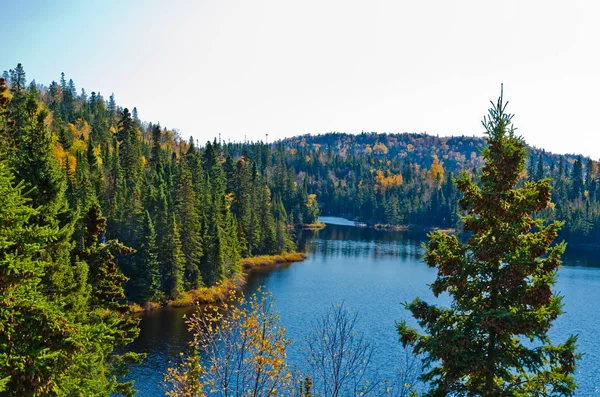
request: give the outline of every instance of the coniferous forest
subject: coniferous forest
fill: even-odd
[[[389,134],[363,133],[358,135],[330,133],[324,135],[289,138],[275,146],[276,165],[288,168],[289,175],[303,175],[308,184],[308,191],[317,195],[322,214],[340,216],[371,224],[415,226],[423,228],[462,228],[459,217],[458,201],[460,197],[454,181],[462,170],[479,179],[483,162],[482,151],[486,144],[484,139],[476,137],[438,137],[425,134]],[[600,187],[597,161],[577,155],[556,155],[537,148],[529,147],[527,165],[522,181],[538,181],[548,177],[551,183],[553,206],[538,213],[543,219],[564,221],[565,225],[559,236],[571,243],[597,246],[600,236]]]
[[[2,301],[0,337],[4,348],[0,364],[4,387],[20,395],[41,395],[55,389],[65,395],[130,394],[131,383],[119,384],[126,365],[142,358],[134,354],[116,355],[112,351],[129,343],[137,336],[137,323],[125,302],[154,302],[177,298],[183,291],[214,286],[241,274],[240,258],[284,253],[295,250],[292,225],[299,223],[315,223],[318,216],[317,202],[303,181],[294,182],[283,192],[272,192],[267,184],[271,155],[267,144],[242,145],[239,154],[217,140],[200,145],[158,125],[139,121],[135,107],[132,111],[118,107],[112,94],[107,101],[98,93],[77,92],[73,81],[62,77],[46,87],[29,81],[21,64],[4,74],[0,82],[1,198]]]
[[[120,108],[113,93],[107,99],[99,92],[77,89],[74,81],[64,75],[47,85],[29,79],[21,64],[3,73],[0,85],[0,246],[1,257],[0,278],[0,390],[8,390],[14,395],[83,395],[134,394],[132,382],[121,382],[129,365],[144,360],[141,354],[123,353],[124,347],[138,336],[138,319],[131,315],[132,303],[163,302],[176,299],[185,292],[241,279],[243,258],[295,252],[297,228],[319,225],[319,214],[348,217],[372,226],[463,229],[456,176],[462,171],[477,184],[481,181],[486,141],[473,137],[440,138],[424,134],[328,134],[284,139],[271,144],[263,142],[229,142],[219,137],[200,142],[158,124],[139,119],[137,109]],[[515,179],[520,183],[546,181],[552,188],[554,205],[541,206],[535,217],[566,222],[558,237],[594,246],[600,238],[600,190],[598,162],[575,155],[556,155],[530,147],[527,166]]]

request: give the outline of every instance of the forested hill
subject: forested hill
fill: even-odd
[[[405,159],[422,167],[430,168],[436,157],[442,162],[445,170],[452,173],[481,168],[483,164],[481,150],[486,144],[482,137],[468,136],[456,136],[442,137],[421,133],[387,133],[365,132],[358,134],[352,134],[334,132],[316,135],[304,135],[284,139],[280,142],[289,150],[301,148],[333,154],[343,157],[370,157],[384,160]],[[541,154],[545,163],[548,167],[553,163],[558,166],[561,156],[569,163],[573,164],[578,158],[577,154],[555,155],[540,148],[528,147],[529,151],[537,159]]]
[[[486,142],[478,137],[440,137],[424,134],[330,133],[315,136],[307,135],[285,139],[274,144],[275,168],[287,166],[292,174],[302,176],[310,192],[315,194],[323,214],[343,216],[373,224],[408,225],[427,227],[459,227],[458,206],[459,197],[451,177],[464,170],[477,179],[483,163],[480,153]],[[555,204],[540,216],[553,220],[562,220],[566,223],[560,235],[568,241],[585,244],[597,244],[600,239],[600,215],[598,162],[578,155],[557,155],[530,146],[527,171],[523,176],[522,182],[550,177],[553,185],[552,200]]]
[[[142,359],[136,353],[116,354],[112,351],[131,342],[138,335],[137,319],[130,316],[131,306],[124,301],[160,302],[184,299],[188,290],[234,284],[240,280],[241,258],[259,255],[285,254],[295,249],[291,223],[314,222],[318,216],[318,204],[302,182],[286,189],[286,203],[269,189],[271,175],[269,146],[262,144],[250,145],[234,158],[218,140],[201,145],[181,138],[173,131],[138,119],[137,111],[119,107],[112,95],[106,101],[99,92],[76,91],[75,83],[64,76],[46,86],[29,80],[21,63],[0,77],[0,308],[0,343],[10,354],[0,355],[0,395],[9,389],[11,395],[113,395],[132,395],[132,382],[119,383],[126,372],[126,364]]]

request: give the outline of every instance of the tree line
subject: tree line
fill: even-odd
[[[303,175],[310,192],[317,195],[323,214],[341,216],[371,224],[406,225],[421,227],[462,228],[458,206],[459,194],[454,180],[463,170],[476,180],[480,178],[484,161],[482,154],[487,145],[485,139],[474,137],[440,137],[424,134],[389,134],[367,133],[358,134],[328,133],[320,135],[308,135],[285,139],[275,144],[274,155],[276,166],[292,175]],[[597,161],[577,155],[556,155],[537,148],[527,147],[528,161],[522,175],[524,181],[538,181],[548,177],[553,189],[553,206],[537,214],[549,220],[563,220],[565,224],[558,237],[582,244],[596,244],[600,235],[600,185]]]

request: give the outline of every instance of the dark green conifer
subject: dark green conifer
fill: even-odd
[[[575,353],[576,337],[571,337],[562,344],[552,345],[547,332],[561,311],[561,298],[553,294],[552,288],[565,246],[564,242],[549,248],[563,222],[545,225],[541,219],[534,219],[532,213],[545,209],[550,201],[550,185],[547,179],[516,187],[525,168],[526,146],[522,138],[515,135],[511,115],[507,113],[501,96],[482,123],[486,129],[488,146],[483,152],[486,163],[483,169],[480,186],[463,173],[456,186],[464,195],[460,205],[467,213],[464,219],[465,230],[474,234],[465,245],[456,236],[438,232],[431,234],[425,257],[429,266],[438,268],[438,275],[431,288],[436,297],[446,291],[452,300],[449,307],[433,306],[417,298],[407,306],[423,330],[422,335],[403,322],[397,326],[402,344],[411,346],[416,354],[422,355],[425,371],[422,378],[429,386],[428,396],[467,395],[496,396],[573,395],[576,386],[573,377],[577,357]]]
[[[177,200],[177,209],[180,231],[182,248],[185,258],[185,270],[184,281],[185,289],[196,289],[202,284],[202,280],[200,272],[200,265],[203,252],[203,245],[201,233],[201,220],[196,206],[197,204],[196,194],[192,184],[192,176],[186,159],[182,158],[180,162],[179,181]]]

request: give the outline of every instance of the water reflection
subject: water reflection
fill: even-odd
[[[300,246],[309,256],[305,262],[280,265],[258,269],[250,275],[244,293],[251,294],[263,285],[273,293],[276,309],[280,312],[282,325],[286,327],[288,336],[296,342],[288,352],[291,363],[301,362],[303,341],[314,320],[328,310],[331,304],[345,302],[347,306],[359,312],[361,328],[378,347],[382,358],[389,359],[398,354],[399,344],[394,324],[400,320],[414,321],[400,303],[418,297],[443,305],[449,303],[444,298],[436,300],[427,286],[435,279],[435,271],[423,263],[421,244],[426,241],[426,234],[376,230],[351,226],[329,225],[321,231],[301,231],[298,236]],[[586,353],[577,370],[577,380],[580,386],[577,396],[600,395],[596,385],[600,383],[600,338],[596,337],[600,324],[596,302],[600,301],[600,263],[598,255],[569,247],[555,289],[564,296],[565,312],[557,321],[551,332],[552,341],[561,342],[571,333],[579,334],[579,350]],[[140,336],[132,346],[133,351],[150,353],[145,363],[133,369],[132,375],[141,396],[164,396],[161,383],[170,361],[186,346],[189,336],[182,316],[194,308],[179,309],[166,309],[144,314]]]
[[[301,231],[298,236],[299,244],[299,249],[308,254],[316,254],[324,258],[331,258],[356,257],[366,259],[380,259],[385,257],[407,259],[421,259],[424,251],[421,245],[426,237],[426,233],[419,233],[387,231],[383,232],[368,228],[350,227],[340,227],[336,225],[317,231]]]

